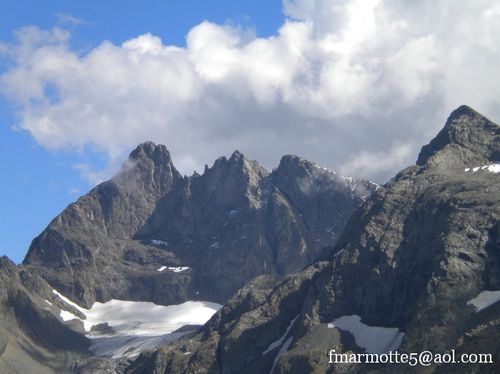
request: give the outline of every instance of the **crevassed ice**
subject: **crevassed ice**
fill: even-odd
[[[490,291],[486,290],[481,292],[474,298],[468,301],[466,305],[472,305],[476,308],[476,312],[478,312],[489,307],[490,306],[500,301],[500,291]]]
[[[361,322],[361,317],[357,315],[341,316],[328,324],[328,328],[338,328],[342,330],[347,331],[353,335],[355,342],[360,348],[364,348],[367,353],[373,353],[380,354],[396,350],[398,349],[405,334],[397,328],[391,328],[372,326],[367,325]]]

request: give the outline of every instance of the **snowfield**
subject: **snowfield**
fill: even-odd
[[[96,354],[112,357],[129,356],[135,356],[143,350],[156,347],[163,343],[177,339],[185,333],[174,333],[174,331],[186,325],[201,325],[208,321],[216,311],[223,306],[216,303],[201,301],[188,301],[181,304],[165,306],[147,302],[139,302],[119,300],[111,300],[105,303],[95,302],[89,310],[81,307],[53,289],[54,294],[67,304],[72,306],[84,315],[86,319],[81,319],[69,311],[61,310],[60,315],[64,321],[78,319],[82,321],[88,337],[92,339],[93,343],[90,350]],[[92,327],[98,325],[107,325],[103,332],[91,331]]]
[[[337,328],[348,332],[352,334],[358,347],[365,349],[366,353],[371,353],[380,354],[396,350],[398,349],[405,334],[397,328],[391,328],[371,326],[365,324],[361,322],[361,317],[357,315],[341,316],[328,324],[328,328]]]

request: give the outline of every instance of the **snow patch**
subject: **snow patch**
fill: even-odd
[[[158,272],[162,272],[167,269],[169,270],[177,273],[180,272],[190,269],[190,267],[172,267],[162,266],[158,269],[157,270]]]
[[[287,352],[289,348],[293,341],[293,337],[289,337],[283,344],[280,349],[274,360],[273,365],[269,373],[270,374],[272,374],[274,370],[276,365],[283,354]]]
[[[262,351],[262,355],[266,355],[266,354],[279,346],[281,346],[287,335],[297,319],[299,315],[298,315],[292,320],[291,320],[283,335],[277,340],[271,343],[267,349],[263,352]]]
[[[151,239],[150,242],[150,244],[157,246],[168,246],[168,242],[161,240],[155,239]]]
[[[500,173],[500,164],[491,164],[490,166],[489,164],[487,170],[492,173]]]
[[[81,307],[67,298],[63,295],[54,289],[53,290],[53,294],[57,295],[62,301],[71,306],[82,312],[85,309]]]
[[[340,250],[333,255],[333,258],[336,258],[340,256],[345,250],[346,249],[342,249]]]
[[[486,290],[481,292],[474,298],[468,301],[466,305],[472,305],[476,308],[476,312],[478,312],[489,307],[490,306],[500,301],[500,291],[488,291]]]
[[[60,316],[64,322],[69,321],[76,319],[81,319],[69,311],[61,310],[60,312]]]
[[[465,168],[464,171],[467,172],[472,171],[470,172],[475,173],[480,170],[485,170],[493,174],[500,173],[500,164],[498,163],[493,163],[495,164],[491,164],[475,167],[469,168]]]
[[[404,333],[397,328],[376,327],[367,325],[361,322],[361,317],[357,315],[350,315],[348,316],[343,316],[328,324],[328,328],[337,328],[348,332],[352,334],[357,345],[368,353],[382,354],[391,351],[398,350],[404,336]]]
[[[168,269],[174,272],[179,273],[177,272],[182,272],[187,270],[191,268],[189,267],[168,267]]]
[[[44,300],[44,302],[51,306],[53,305],[50,301],[46,300]]]
[[[214,249],[218,249],[220,245],[220,243],[216,241],[217,242],[213,242],[210,246],[210,248]]]

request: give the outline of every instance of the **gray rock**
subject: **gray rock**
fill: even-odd
[[[269,372],[274,366],[273,373],[341,373],[458,372],[498,372],[500,368],[500,341],[498,337],[500,314],[499,302],[477,313],[467,302],[484,290],[500,290],[500,173],[495,174],[482,167],[500,161],[500,131],[498,126],[464,105],[452,113],[444,128],[430,144],[423,147],[416,165],[402,171],[365,201],[353,214],[336,244],[322,253],[318,262],[286,280],[271,291],[264,301],[249,304],[244,297],[227,305],[206,324],[204,332],[189,340],[191,354],[183,360],[179,358],[180,347],[187,342],[180,341],[136,362],[130,369],[135,373],[168,372],[188,373],[197,372],[242,373]],[[327,351],[362,353],[363,349],[358,346],[350,333],[336,328],[329,328],[328,323],[341,316],[359,315],[363,323],[372,326],[397,328],[405,334],[399,352],[421,352],[427,350],[440,354],[454,348],[459,352],[491,353],[496,361],[494,365],[433,365],[429,368],[400,366],[329,365]],[[251,290],[243,289],[242,294],[251,294]],[[273,349],[265,349],[278,341]],[[474,171],[465,168],[480,167]],[[289,346],[282,350],[286,340]]]
[[[48,295],[50,288],[41,277],[22,271],[6,257],[1,257],[0,262],[0,372],[13,373],[66,373],[81,360],[89,356],[87,352],[90,342],[86,337],[74,331],[65,325],[52,313],[51,308],[44,301],[44,294]],[[22,284],[33,284],[37,285],[36,292],[32,292]]]
[[[166,147],[149,142],[140,145],[134,150],[118,175],[97,187],[64,210],[33,242],[23,263],[25,268],[35,270],[56,289],[84,306],[89,307],[96,301],[115,299],[150,301],[160,304],[172,304],[194,299],[225,302],[251,279],[262,274],[283,276],[298,271],[313,261],[324,247],[334,245],[352,211],[378,186],[373,183],[341,176],[295,156],[285,156],[276,170],[270,173],[256,162],[247,159],[237,151],[228,159],[221,157],[201,175],[182,178],[175,168]],[[161,266],[172,267],[183,266],[191,268],[183,272],[157,271]]]

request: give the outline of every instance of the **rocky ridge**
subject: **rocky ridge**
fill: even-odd
[[[69,206],[32,242],[23,264],[28,269],[35,269],[50,285],[82,306],[89,307],[95,302],[113,299],[149,301],[164,305],[180,303],[187,300],[207,300],[223,303],[249,280],[262,274],[285,276],[301,269],[314,260],[323,248],[334,244],[352,212],[378,186],[371,182],[341,176],[293,155],[284,156],[277,169],[270,173],[256,162],[247,159],[237,151],[229,158],[221,157],[201,175],[181,176],[174,166],[168,151],[164,146],[146,142],[134,150],[120,172],[110,180],[101,184]]]
[[[472,301],[486,291],[500,291],[500,174],[497,170],[500,158],[500,127],[467,106],[461,106],[450,115],[443,130],[428,145],[423,147],[416,164],[403,170],[370,197],[352,216],[335,246],[324,251],[318,261],[271,289],[257,285],[242,290],[208,322],[199,336],[177,342],[140,358],[128,369],[128,373],[236,373],[268,372],[272,373],[445,372],[498,373],[500,362],[500,303],[494,300],[479,311]],[[427,350],[440,354],[455,348],[460,353],[490,353],[495,364],[485,365],[446,365],[432,364],[430,368],[402,366],[329,364],[327,353],[331,348],[340,353],[382,352],[398,348],[402,352],[421,352]],[[377,326],[379,341],[361,342],[352,328],[353,324],[366,330]],[[392,335],[384,346],[380,331],[389,331]]]

